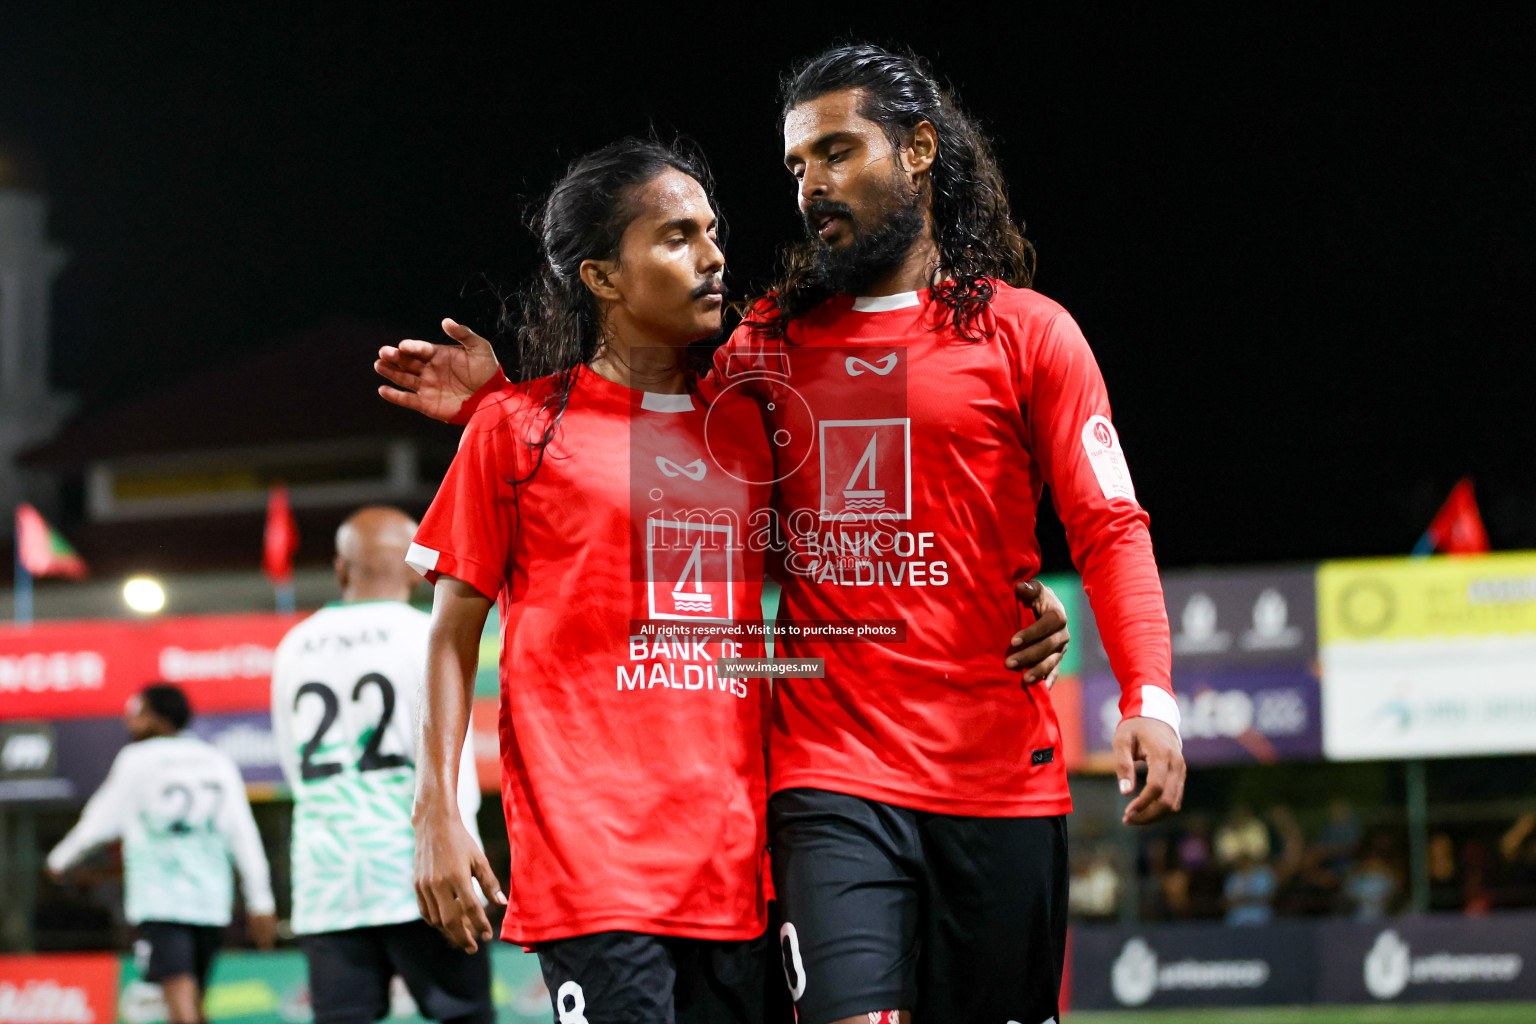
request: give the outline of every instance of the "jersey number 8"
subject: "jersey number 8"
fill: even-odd
[[[369,673],[358,679],[350,698],[356,703],[366,686],[377,685],[382,701],[382,712],[379,721],[369,736],[356,768],[361,772],[406,766],[412,763],[407,757],[397,754],[380,754],[379,747],[393,715],[395,704],[395,690],[390,680],[378,673]],[[304,696],[312,693],[320,697],[323,705],[322,717],[316,732],[301,748],[301,776],[305,783],[340,773],[344,766],[336,762],[314,762],[313,758],[319,749],[325,736],[338,717],[339,701],[335,692],[324,683],[311,681],[299,686],[294,701],[295,710]]]

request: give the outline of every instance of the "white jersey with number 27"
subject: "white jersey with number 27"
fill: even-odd
[[[130,922],[161,921],[222,927],[230,922],[233,891],[231,860],[239,867],[247,911],[253,914],[270,914],[274,910],[268,865],[239,771],[232,759],[190,734],[152,738],[128,744],[117,754],[106,780],[87,803],[79,822],[48,856],[48,867],[60,872],[69,870],[97,846],[121,838],[125,880],[125,916]]]

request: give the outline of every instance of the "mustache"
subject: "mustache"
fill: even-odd
[[[718,295],[725,299],[730,294],[729,290],[720,279],[709,279],[691,291],[691,299],[700,299],[710,295]]]
[[[804,227],[811,236],[816,236],[818,223],[829,217],[838,216],[847,219],[851,225],[855,223],[852,208],[845,203],[823,198],[819,198],[812,201],[803,214]]]

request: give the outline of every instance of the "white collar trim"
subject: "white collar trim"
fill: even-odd
[[[869,297],[865,296],[855,297],[852,308],[854,312],[882,312],[921,305],[917,290],[889,295]]]
[[[687,393],[675,394],[667,394],[644,391],[642,395],[642,408],[650,411],[671,413],[691,411],[694,407],[691,396]]]

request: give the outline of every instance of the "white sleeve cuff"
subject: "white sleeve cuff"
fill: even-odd
[[[409,546],[405,560],[408,565],[423,576],[430,572],[435,571],[440,555],[438,551],[434,550],[413,542]]]
[[[259,916],[276,914],[275,898],[269,893],[264,896],[258,896],[254,898],[246,897],[245,902],[246,912],[250,915]]]
[[[1143,685],[1140,692],[1141,702],[1140,717],[1155,719],[1169,725],[1179,739],[1182,748],[1181,723],[1181,713],[1176,699],[1168,690],[1152,685]]]

